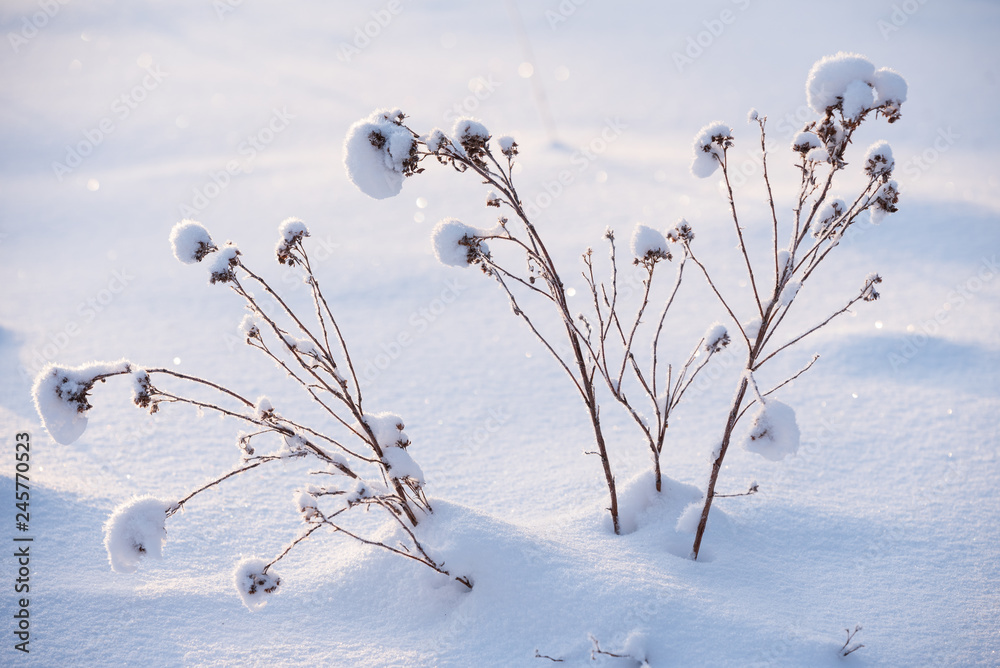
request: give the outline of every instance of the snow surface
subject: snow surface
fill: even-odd
[[[120,6],[68,2],[18,50],[5,43],[0,236],[0,424],[9,449],[16,431],[31,434],[31,655],[0,647],[0,664],[45,666],[328,665],[548,666],[535,650],[574,665],[628,665],[607,656],[591,663],[589,633],[611,652],[624,652],[638,637],[652,666],[996,666],[1000,655],[1000,432],[1000,281],[1000,186],[994,165],[1000,137],[983,129],[999,104],[996,3],[805,2],[723,3],[737,19],[716,36],[709,29],[723,8],[696,3],[580,3],[565,17],[556,3],[517,3],[535,57],[526,56],[506,3],[409,3],[384,26],[374,18],[387,4],[307,2],[295,12],[278,3],[155,3]],[[853,204],[867,147],[883,138],[893,146],[901,209],[876,227],[861,221],[813,276],[771,346],[814,326],[855,295],[869,271],[885,276],[878,302],[861,303],[760,372],[764,392],[821,353],[813,369],[773,397],[794,406],[802,437],[797,455],[775,463],[732,446],[719,481],[720,493],[740,493],[757,479],[757,495],[715,500],[700,562],[688,560],[691,537],[675,530],[683,508],[699,499],[746,351],[740,335],[705,368],[672,416],[663,455],[665,494],[651,491],[649,453],[632,420],[613,404],[601,405],[629,532],[611,535],[600,468],[579,399],[488,276],[439,266],[428,238],[436,221],[453,216],[485,230],[500,212],[482,204],[487,187],[428,158],[396,199],[372,201],[344,176],[342,143],[349,126],[378,105],[402,105],[414,130],[425,132],[471,114],[518,138],[522,170],[513,176],[570,288],[573,313],[588,307],[579,255],[610,226],[625,235],[639,219],[661,230],[684,216],[699,232],[692,245],[743,323],[758,316],[718,179],[690,177],[691,139],[712,118],[742,119],[751,104],[768,117],[768,168],[782,224],[789,223],[798,173],[789,143],[816,114],[806,105],[805,81],[813,62],[844,49],[904,74],[909,86],[900,123],[867,120],[847,150],[848,170],[831,195]],[[276,225],[291,214],[311,223],[307,248],[356,362],[369,411],[391,406],[402,416],[435,513],[423,523],[428,550],[476,579],[471,593],[411,561],[320,531],[275,565],[283,583],[264,608],[249,612],[234,585],[234,568],[246,556],[274,559],[305,528],[291,494],[319,481],[296,459],[260,467],[196,498],[168,520],[163,556],[126,575],[109,569],[101,528],[116,506],[136,495],[176,500],[239,463],[235,422],[167,403],[154,416],[132,406],[130,377],[95,384],[87,431],[69,446],[55,444],[32,406],[31,381],[49,362],[67,367],[124,357],[225,383],[251,400],[266,394],[283,414],[326,427],[299,392],[235,330],[245,311],[231,291],[206,287],[202,271],[178,264],[166,239],[177,220],[201,220],[219,243],[235,238],[247,261],[308,315],[309,286],[273,260]],[[752,126],[729,152],[735,197],[763,299],[772,294],[770,220]],[[663,364],[682,362],[712,321],[734,326],[689,264],[665,331]],[[43,10],[35,0],[10,0],[0,12],[6,37]],[[864,648],[842,660],[836,652],[857,622]],[[0,470],[0,497],[15,496],[13,457]],[[641,279],[622,272],[622,299],[634,306]],[[687,65],[674,64],[698,40],[712,43]],[[17,562],[9,549],[0,558],[8,588]],[[738,424],[738,438],[750,428],[752,408]],[[535,64],[530,79],[517,72],[527,59]],[[104,118],[115,128],[96,143]],[[57,174],[53,162],[78,165]]]

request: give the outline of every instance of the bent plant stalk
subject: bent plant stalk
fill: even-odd
[[[792,346],[846,312],[858,301],[872,301],[879,298],[874,286],[882,280],[876,273],[869,276],[858,294],[828,318],[787,342],[769,351],[767,347],[807,280],[863,212],[876,208],[889,212],[895,211],[896,196],[894,186],[890,191],[891,200],[880,199],[880,187],[888,183],[891,170],[879,172],[878,165],[865,165],[868,182],[850,206],[829,220],[821,221],[816,216],[828,199],[836,174],[845,168],[844,154],[854,132],[869,113],[882,111],[877,107],[867,110],[855,120],[845,119],[841,110],[835,107],[830,109],[820,123],[807,125],[806,130],[814,130],[822,137],[830,156],[827,163],[807,159],[805,150],[799,151],[801,159],[797,166],[802,173],[786,263],[781,267],[777,236],[779,226],[767,168],[765,117],[758,118],[764,179],[772,221],[774,284],[769,300],[761,302],[752,263],[742,233],[730,182],[727,162],[728,150],[732,145],[732,136],[713,138],[723,157],[715,156],[721,168],[728,196],[728,203],[755,298],[754,310],[760,314],[759,328],[749,336],[728,302],[720,292],[706,267],[685,244],[691,258],[700,269],[714,293],[739,328],[747,347],[747,359],[726,419],[721,441],[713,457],[711,472],[692,548],[692,560],[698,558],[712,505],[719,476],[737,424],[750,407],[800,376],[816,362],[818,354],[802,369],[764,394],[757,392],[753,374],[779,353]],[[782,301],[782,292],[795,279],[799,285],[791,299]],[[757,397],[744,405],[748,388],[752,388]],[[829,164],[828,172],[822,179],[818,173],[821,164]],[[815,240],[811,245],[806,243],[811,232]],[[835,132],[838,124],[842,134]]]

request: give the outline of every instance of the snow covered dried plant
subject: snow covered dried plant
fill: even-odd
[[[155,414],[167,404],[186,404],[236,420],[246,428],[236,437],[241,459],[233,469],[205,483],[176,502],[146,497],[131,499],[115,509],[105,526],[105,543],[113,570],[133,573],[143,557],[160,557],[166,536],[166,521],[201,493],[264,464],[299,459],[313,459],[319,467],[311,472],[318,484],[298,484],[291,498],[305,526],[280,554],[269,560],[258,558],[241,561],[234,573],[234,582],[247,607],[257,610],[282,583],[272,566],[318,530],[327,529],[418,562],[471,588],[469,577],[451,574],[427,552],[417,537],[417,526],[433,511],[424,493],[424,474],[408,452],[409,441],[401,418],[391,413],[368,413],[346,342],[312,269],[303,239],[310,235],[303,221],[291,217],[280,224],[276,254],[278,262],[298,269],[311,294],[316,325],[308,326],[260,275],[247,266],[236,244],[216,245],[203,225],[186,219],[173,228],[170,237],[176,259],[189,264],[207,262],[210,283],[225,285],[242,298],[248,311],[239,327],[247,344],[258,350],[297,383],[332,422],[336,431],[320,430],[294,420],[263,397],[252,400],[215,382],[164,368],[144,368],[127,361],[89,364],[74,368],[50,365],[37,376],[33,388],[34,402],[47,430],[58,443],[68,444],[80,438],[86,427],[90,393],[97,383],[119,375],[131,378],[134,404]],[[352,520],[360,511],[381,511],[387,519],[382,538],[367,536]],[[278,449],[259,454],[260,441],[269,435]],[[249,289],[261,288],[271,303],[267,305]],[[205,391],[216,394],[215,400],[202,398]],[[183,389],[197,390],[189,396]]]
[[[610,249],[609,280],[596,279],[592,248],[583,253],[584,277],[593,298],[589,315],[571,313],[565,286],[544,238],[525,210],[512,178],[519,144],[509,136],[494,138],[481,122],[468,118],[457,119],[449,135],[437,128],[422,136],[408,127],[401,111],[377,111],[351,128],[345,143],[345,163],[350,179],[365,193],[378,199],[400,191],[403,169],[392,160],[382,136],[407,133],[413,145],[398,141],[413,162],[407,169],[413,174],[423,171],[415,166],[427,158],[478,177],[489,188],[484,205],[509,210],[513,217],[500,216],[494,226],[484,230],[451,218],[440,221],[432,232],[433,251],[442,264],[459,267],[476,266],[497,282],[509,299],[514,314],[521,318],[568,375],[587,410],[601,464],[609,496],[609,509],[615,534],[620,532],[616,485],[600,419],[600,394],[602,385],[628,411],[644,435],[652,457],[657,492],[661,489],[661,457],[670,416],[691,383],[713,356],[729,344],[729,335],[721,324],[710,327],[685,362],[676,369],[659,360],[666,317],[680,285],[688,255],[687,243],[694,235],[683,220],[667,235],[640,223],[631,238],[632,261],[642,276],[642,301],[631,316],[624,313],[615,233],[609,228],[604,235]],[[675,251],[681,255],[672,287],[666,290],[651,339],[652,354],[648,363],[639,364],[634,353],[640,344],[636,334],[653,297],[653,284],[659,265],[673,260]],[[625,389],[626,376],[642,400],[648,402],[654,421],[647,419]],[[558,345],[544,325],[555,319],[555,329],[564,331],[566,345]],[[514,249],[514,260],[492,253],[490,244]],[[391,118],[396,127],[385,131],[372,125],[374,119]],[[371,133],[367,145],[358,139],[360,128]]]
[[[841,53],[823,58],[812,66],[806,85],[807,102],[820,118],[805,125],[790,145],[800,174],[797,198],[789,221],[781,226],[767,168],[766,118],[751,110],[748,122],[758,125],[764,181],[768,195],[772,243],[766,262],[752,263],[730,181],[728,151],[735,143],[734,132],[724,123],[715,122],[705,126],[695,139],[692,174],[705,179],[720,168],[740,252],[754,299],[748,309],[741,309],[722,293],[704,263],[697,257],[687,240],[682,244],[733,321],[738,340],[745,346],[746,359],[719,443],[712,454],[712,467],[695,534],[691,557],[697,559],[715,493],[716,484],[739,420],[756,404],[744,448],[778,461],[798,449],[799,431],[792,408],[768,397],[814,365],[817,355],[797,373],[764,392],[759,391],[755,375],[769,361],[846,312],[859,301],[873,301],[879,297],[876,287],[883,280],[876,274],[869,274],[848,302],[819,323],[780,343],[774,338],[804,286],[853,225],[865,219],[877,224],[888,214],[896,211],[899,189],[892,177],[894,161],[890,146],[882,140],[870,147],[860,162],[865,184],[847,200],[834,198],[836,176],[849,167],[845,157],[855,132],[863,122],[882,116],[892,123],[900,118],[900,106],[906,100],[907,85],[901,76],[888,68],[876,69],[870,61],[856,54]],[[787,233],[787,244],[781,249],[779,237]]]

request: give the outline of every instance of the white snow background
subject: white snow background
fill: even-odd
[[[0,384],[2,551],[2,665],[341,665],[546,666],[535,650],[574,665],[627,665],[608,656],[591,663],[589,632],[610,652],[641,645],[651,666],[1000,665],[1000,338],[998,108],[1000,4],[974,1],[843,2],[519,2],[517,20],[509,2],[217,2],[4,2],[0,120]],[[716,501],[699,563],[681,557],[690,537],[673,531],[679,513],[703,488],[741,361],[732,349],[722,356],[717,380],[681,405],[668,433],[663,470],[678,483],[651,499],[647,450],[629,418],[609,400],[603,413],[622,496],[624,536],[611,535],[587,416],[562,373],[511,312],[498,287],[476,270],[440,266],[429,239],[436,222],[450,216],[484,229],[496,220],[476,179],[431,166],[385,202],[368,198],[346,180],[341,149],[349,126],[379,107],[400,107],[425,131],[471,114],[520,145],[518,188],[529,200],[562,189],[537,216],[577,299],[585,299],[579,254],[612,226],[622,252],[637,221],[663,232],[684,216],[727,292],[748,295],[718,179],[690,175],[691,141],[705,123],[720,118],[735,130],[734,158],[751,176],[736,188],[749,244],[766,249],[770,237],[748,108],[767,115],[776,147],[768,163],[786,221],[796,180],[789,143],[809,115],[804,80],[814,61],[839,51],[854,51],[905,76],[910,89],[899,123],[868,122],[851,149],[857,171],[866,146],[881,138],[892,144],[901,210],[839,248],[795,303],[798,326],[809,325],[850,297],[871,270],[882,274],[881,295],[788,352],[772,373],[796,370],[818,351],[818,365],[775,397],[795,408],[802,444],[796,455],[775,463],[734,447],[720,479],[720,492],[740,492],[757,480],[759,494]],[[368,406],[402,415],[434,507],[433,542],[472,571],[476,588],[468,594],[422,566],[321,531],[281,562],[282,588],[263,609],[250,613],[231,582],[240,559],[275,556],[301,529],[290,495],[305,472],[296,465],[252,472],[205,495],[168,521],[162,560],[143,562],[135,574],[111,572],[101,529],[113,508],[135,494],[173,500],[237,463],[236,425],[170,405],[152,418],[131,405],[126,380],[96,387],[87,432],[72,446],[57,445],[42,428],[29,399],[31,379],[43,363],[128,359],[142,365],[169,365],[270,399],[278,410],[306,404],[301,395],[236,335],[243,308],[233,294],[172,257],[168,232],[183,217],[202,221],[218,241],[235,240],[248,262],[294,294],[307,295],[272,258],[278,224],[293,215],[309,224],[318,273],[363,372]],[[14,651],[13,442],[17,431],[31,432],[31,653]],[[721,315],[693,273],[671,323],[678,358]],[[837,650],[857,623],[864,648],[840,660]],[[80,162],[67,173],[52,166],[81,144]]]

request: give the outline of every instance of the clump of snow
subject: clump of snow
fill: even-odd
[[[234,267],[239,263],[238,257],[240,252],[234,243],[229,242],[223,248],[219,250],[217,255],[209,267],[210,276],[209,281],[211,284],[228,282],[235,279]]]
[[[276,247],[276,253],[279,263],[293,265],[295,261],[291,254],[293,248],[302,238],[310,236],[308,229],[305,224],[300,218],[290,217],[284,220],[279,226],[279,240]]]
[[[791,304],[798,292],[801,286],[800,281],[787,281],[779,296],[779,306],[786,307]]]
[[[497,142],[502,153],[510,159],[518,154],[518,145],[513,137],[505,135],[498,138]]]
[[[175,225],[172,229],[169,237],[175,257],[180,261],[187,264],[193,264],[199,262],[208,254],[216,250],[209,233],[206,228],[199,223],[191,220],[185,219]]]
[[[32,389],[32,395],[35,407],[46,429],[56,442],[66,445],[76,441],[85,431],[87,424],[86,411],[91,408],[87,394],[100,376],[129,373],[133,369],[128,361],[121,360],[116,362],[97,362],[76,367],[63,367],[52,364],[48,365],[36,376]]]
[[[254,408],[254,414],[257,419],[264,419],[273,415],[273,406],[268,397],[262,395],[258,399]]]
[[[837,220],[846,210],[846,203],[841,199],[834,199],[826,204],[819,212],[816,223],[813,230],[813,235],[818,238],[825,236],[831,227],[835,225]]]
[[[878,224],[889,214],[898,211],[896,204],[898,203],[899,193],[897,181],[891,180],[879,187],[873,196],[870,211],[870,216],[872,224]]]
[[[391,477],[397,479],[410,478],[422,485],[425,483],[424,476],[422,470],[419,466],[412,458],[408,451],[400,447],[393,446],[383,448],[383,459]]]
[[[435,128],[425,136],[421,138],[429,152],[436,153],[450,144],[450,141],[442,130]]]
[[[133,396],[133,403],[143,408],[148,407],[152,399],[151,394],[153,389],[151,383],[148,373],[143,369],[139,368],[134,368],[131,373]]]
[[[466,267],[474,263],[481,254],[485,255],[489,253],[489,246],[481,240],[482,230],[472,227],[452,218],[448,218],[440,221],[432,231],[432,241],[435,254],[438,260],[444,265],[462,267]]]
[[[260,338],[259,320],[255,314],[248,313],[243,316],[237,330],[246,338]]]
[[[467,143],[472,142],[482,143],[489,139],[490,134],[486,126],[477,120],[472,118],[460,118],[455,121],[452,131],[452,136],[468,151]]]
[[[850,86],[857,81],[865,85],[874,79],[875,69],[872,63],[866,58],[857,54],[840,52],[832,56],[826,56],[814,64],[809,73],[806,85],[807,103],[817,114],[825,115],[828,109],[835,107],[843,102]],[[860,89],[855,88],[853,92],[858,93]]]
[[[800,431],[796,422],[794,410],[790,406],[775,400],[767,400],[754,415],[750,431],[743,443],[745,449],[758,454],[772,461],[779,461],[798,450],[800,439]]]
[[[823,144],[818,135],[810,131],[803,131],[796,134],[792,142],[792,150],[799,153],[808,154],[814,149],[821,148]]]
[[[747,322],[742,325],[744,331],[747,337],[752,341],[758,336],[762,322],[760,318],[756,317]]]
[[[841,52],[835,55],[826,57],[815,63],[810,72],[806,84],[808,105],[818,114],[825,115],[829,109],[839,107],[846,119],[856,121],[865,111],[879,107],[891,123],[899,118],[901,105],[906,99],[907,85],[902,76],[888,68],[875,69],[873,64],[866,58],[857,54]]]
[[[104,526],[105,537],[104,542],[112,569],[116,572],[132,573],[137,570],[140,560],[145,557],[161,558],[163,545],[166,538],[166,514],[174,505],[147,495],[133,498],[117,507]]]
[[[906,101],[907,93],[907,83],[903,77],[890,68],[881,68],[875,72],[872,82],[876,93],[876,105],[881,106],[889,121],[894,122],[899,116],[901,104]]]
[[[895,165],[891,148],[886,141],[882,140],[872,145],[868,150],[864,159],[864,171],[869,177],[885,180],[891,173]]]
[[[758,121],[759,117],[759,113],[755,108],[751,108],[748,112],[747,120],[751,123]]]
[[[713,353],[721,352],[730,342],[730,338],[724,325],[720,323],[716,322],[708,328],[704,336],[704,347],[706,352]]]
[[[373,434],[380,448],[399,447],[408,445],[410,441],[404,431],[404,425],[402,419],[397,415],[386,412],[374,414],[364,414],[363,420]]]
[[[660,260],[668,260],[672,257],[669,251],[666,239],[662,233],[641,223],[636,225],[631,238],[631,250],[635,258],[652,262]]]
[[[728,124],[717,121],[704,126],[699,132],[694,141],[694,150],[695,156],[691,168],[692,174],[699,178],[706,178],[712,175],[724,159],[724,150],[732,146],[732,131]]]
[[[842,110],[845,118],[853,120],[857,120],[865,111],[874,107],[875,95],[874,91],[871,85],[865,81],[856,80],[849,83],[843,93]]]
[[[260,610],[267,602],[267,596],[276,592],[281,583],[281,577],[271,569],[265,570],[267,563],[263,558],[247,558],[238,563],[234,571],[234,584],[244,604],[252,611]]]
[[[352,125],[348,132],[344,146],[344,163],[350,180],[365,194],[375,199],[383,199],[397,195],[401,191],[404,178],[412,172],[416,164],[416,144],[413,134],[401,124],[404,116],[400,110],[379,110]]]
[[[316,498],[305,490],[298,490],[294,496],[294,503],[299,513],[303,515],[303,519],[307,521],[318,515],[318,508]]]

